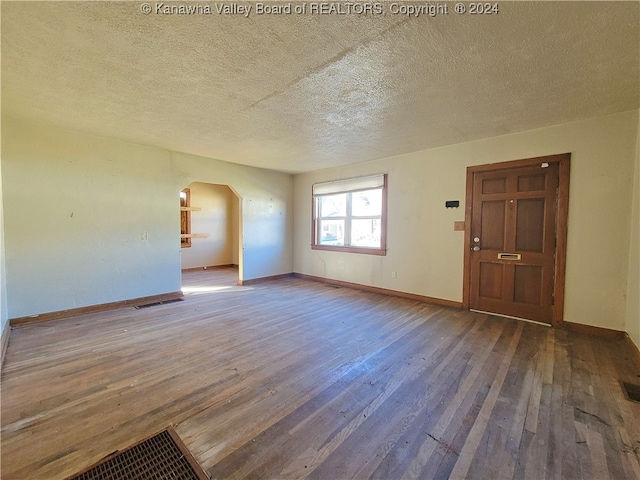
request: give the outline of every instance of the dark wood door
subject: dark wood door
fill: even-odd
[[[470,308],[490,312],[548,323],[552,323],[553,313],[558,201],[559,163],[542,162],[532,166],[473,172],[470,255]]]

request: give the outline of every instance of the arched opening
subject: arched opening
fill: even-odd
[[[241,283],[243,277],[242,270],[242,215],[241,198],[230,186],[194,181],[180,191],[181,256],[181,268],[183,273],[211,270],[212,275],[217,274],[227,282],[233,280],[234,284]]]

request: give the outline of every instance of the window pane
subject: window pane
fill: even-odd
[[[351,246],[380,248],[381,244],[381,223],[380,219],[353,219],[351,225]]]
[[[384,230],[386,226],[386,174],[381,174],[368,177],[362,177],[323,183],[313,185],[313,229],[312,249],[334,250],[347,253],[356,253],[386,255],[386,236]]]
[[[352,193],[352,216],[377,216],[381,215],[382,205],[382,189],[374,189],[365,191]]]
[[[323,245],[344,246],[344,220],[322,220],[318,223],[320,228],[319,235],[319,244]]]
[[[347,196],[346,192],[341,194],[331,195],[319,197],[318,201],[320,206],[319,216],[323,218],[330,217],[346,217],[346,202]]]

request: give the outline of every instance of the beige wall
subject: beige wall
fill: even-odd
[[[61,129],[11,118],[3,118],[2,141],[2,177],[7,280],[8,316],[13,318],[171,292],[181,289],[178,190],[195,181],[230,185],[243,198],[243,222],[244,278],[249,279],[292,272],[292,176],[169,151]]]
[[[228,186],[211,184],[199,182],[193,182],[188,186],[190,190],[191,206],[201,208],[191,213],[191,232],[207,234],[207,238],[193,238],[190,247],[181,249],[181,264],[183,269],[201,267],[233,264],[234,238],[237,242],[238,236],[234,231],[234,226],[237,230],[238,220],[233,218],[234,210],[237,215],[237,208],[234,209],[234,203],[237,204],[238,199]]]
[[[462,301],[463,249],[463,233],[453,231],[453,222],[464,220],[466,166],[477,165],[568,152],[572,152],[566,287],[565,320],[620,330],[625,330],[629,265],[631,208],[638,127],[638,110],[393,157],[351,166],[297,175],[294,182],[295,216],[294,271],[301,273],[456,301]],[[384,257],[310,250],[311,184],[318,182],[384,172],[388,173],[388,254]],[[445,200],[461,200],[460,209],[445,209]],[[397,272],[397,278],[392,278],[392,272]]]
[[[627,326],[626,330],[630,337],[634,342],[636,346],[640,349],[640,124],[638,127],[638,134],[635,163],[634,190],[632,207],[631,234],[629,268],[628,293],[627,322]]]
[[[293,255],[293,176],[277,172],[234,164],[182,153],[172,152],[172,173],[177,191],[195,181],[215,184],[228,185],[241,200],[239,208],[240,227],[240,250],[238,256],[240,280],[247,280],[288,273],[292,273]]]

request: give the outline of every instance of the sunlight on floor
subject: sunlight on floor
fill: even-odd
[[[195,294],[216,293],[228,291],[243,291],[252,290],[252,287],[232,286],[183,286],[181,290],[185,294]]]

